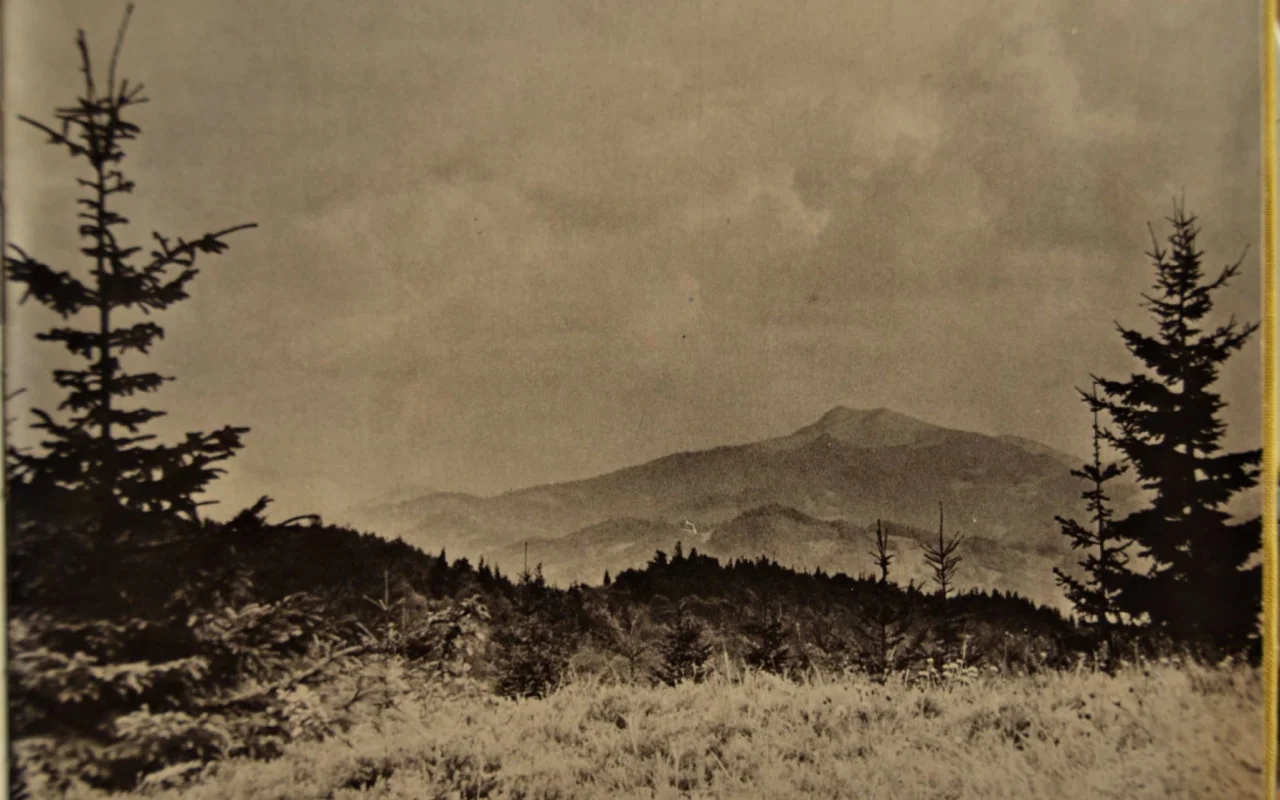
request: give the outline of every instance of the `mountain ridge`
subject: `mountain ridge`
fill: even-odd
[[[459,492],[436,492],[356,512],[355,524],[429,548],[447,547],[477,552],[495,552],[517,541],[559,538],[607,520],[628,518],[680,523],[687,519],[703,526],[725,523],[754,508],[775,504],[821,519],[841,519],[864,526],[878,517],[925,529],[934,525],[938,500],[944,501],[953,524],[1006,545],[1040,553],[1065,547],[1053,521],[1055,514],[1080,514],[1080,483],[1068,473],[1072,457],[1022,437],[997,437],[938,426],[885,408],[863,409],[835,405],[816,420],[789,433],[752,442],[675,453],[593,477],[532,486],[486,497]]]
[[[947,534],[966,534],[966,560],[958,580],[961,588],[1012,589],[1045,604],[1063,606],[1051,571],[1058,566],[1072,571],[1076,556],[1054,522],[1057,514],[1083,519],[1082,482],[1070,474],[1078,459],[1023,436],[993,436],[935,425],[886,408],[858,409],[836,405],[808,425],[758,441],[673,453],[589,478],[531,486],[486,497],[459,492],[438,492],[362,511],[359,526],[426,549],[488,560],[508,571],[523,569],[527,543],[529,564],[541,562],[549,579],[562,582],[600,580],[603,572],[643,566],[657,549],[671,549],[676,541],[721,558],[775,557],[786,566],[869,572],[875,520],[884,520],[899,554],[897,580],[928,580],[921,545],[937,536],[938,502],[944,503]],[[1112,496],[1120,506],[1132,492],[1117,484]]]
[[[465,491],[457,489],[402,489],[392,493],[397,496],[395,500],[385,498],[380,501],[366,502],[349,509],[346,513],[358,515],[395,506],[416,502],[428,498],[462,498],[484,500],[492,500],[534,492],[544,489],[569,486],[590,482],[600,478],[683,457],[743,449],[787,440],[847,415],[883,416],[908,421],[938,432],[986,437],[1004,441],[1035,455],[1049,455],[1073,468],[1084,462],[1083,458],[1061,451],[1030,438],[1013,434],[988,435],[931,423],[882,406],[868,409],[859,409],[839,404],[827,410],[814,422],[784,434],[755,441],[710,446],[705,448],[678,450],[642,462],[623,465],[611,470],[590,475],[549,482],[537,483],[490,493]]]

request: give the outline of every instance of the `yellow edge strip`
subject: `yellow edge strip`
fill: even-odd
[[[1262,266],[1263,316],[1263,460],[1261,482],[1263,490],[1262,532],[1264,565],[1263,572],[1263,679],[1265,684],[1266,750],[1263,798],[1277,798],[1277,743],[1278,735],[1277,692],[1280,687],[1280,675],[1277,671],[1277,654],[1280,650],[1280,610],[1277,606],[1277,590],[1280,586],[1280,541],[1277,530],[1277,491],[1280,481],[1277,471],[1280,443],[1277,426],[1280,411],[1277,382],[1277,262],[1277,123],[1276,95],[1277,41],[1280,36],[1280,20],[1277,16],[1280,0],[1264,0],[1263,18],[1262,141],[1263,185],[1263,262]]]

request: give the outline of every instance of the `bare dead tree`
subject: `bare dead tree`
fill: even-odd
[[[889,551],[887,534],[880,519],[876,520],[876,534],[875,549],[870,551],[880,572],[880,582],[883,584],[888,582],[889,571],[890,565],[894,558],[894,554]]]

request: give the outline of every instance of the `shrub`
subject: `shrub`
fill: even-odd
[[[665,684],[674,685],[685,680],[700,681],[710,672],[707,663],[711,653],[711,645],[705,640],[703,627],[700,621],[688,613],[687,609],[682,604],[662,648],[663,662],[659,670],[659,677]]]
[[[772,614],[761,620],[755,621],[747,624],[744,631],[754,642],[745,655],[745,662],[751,667],[775,674],[786,674],[794,664],[795,657],[788,643],[788,631],[780,614]]]

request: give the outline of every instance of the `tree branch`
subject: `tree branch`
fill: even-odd
[[[179,240],[179,244],[171,249],[167,239],[158,233],[152,234],[162,249],[153,253],[153,261],[143,269],[144,273],[153,272],[170,264],[179,263],[180,258],[194,256],[197,251],[209,252],[219,246],[222,238],[233,233],[258,227],[257,223],[246,223],[213,233],[208,233],[192,241]]]
[[[109,65],[108,84],[108,94],[113,100],[115,97],[115,80],[116,70],[123,42],[134,8],[134,3],[128,3],[119,29]]]
[[[200,705],[201,710],[220,710],[257,701],[278,690],[298,685],[314,677],[338,659],[362,653],[368,649],[369,645],[354,645],[333,653],[311,667],[257,689],[241,693],[222,700],[207,702]]]

